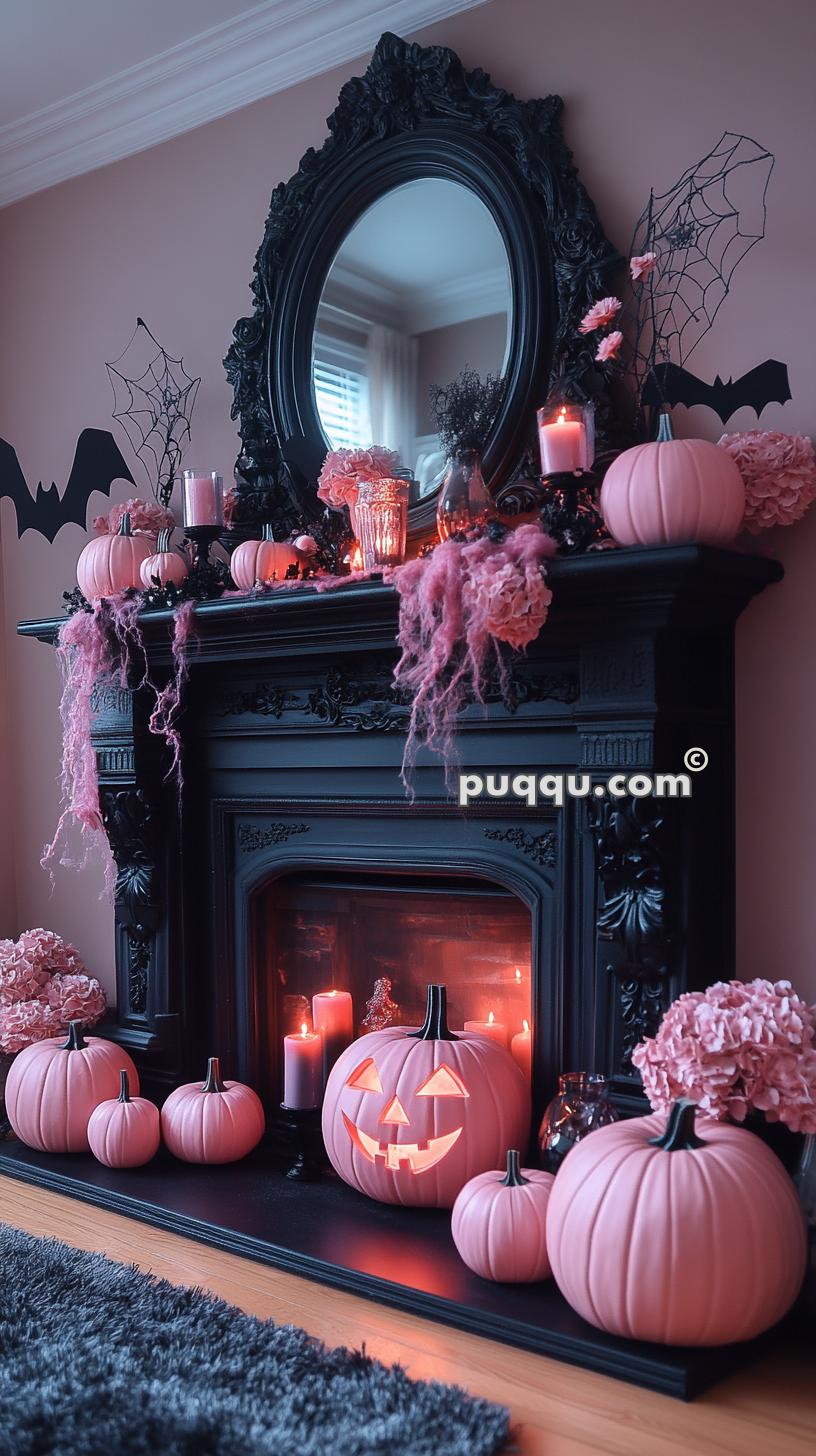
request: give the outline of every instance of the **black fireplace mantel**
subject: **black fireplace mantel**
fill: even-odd
[[[160,744],[148,731],[149,695],[99,686],[94,730],[103,812],[117,866],[117,1014],[110,1031],[140,1060],[146,1084],[160,1097],[213,1050],[250,1079],[259,1055],[252,1043],[247,901],[261,880],[313,863],[465,872],[498,882],[527,901],[534,921],[538,1026],[533,1099],[539,1112],[559,1071],[578,1064],[607,1071],[622,1109],[643,1106],[630,1052],[678,992],[730,973],[734,951],[734,623],[751,597],[783,575],[779,564],[765,557],[691,545],[686,547],[603,551],[549,563],[553,600],[548,623],[526,654],[512,656],[509,696],[496,690],[464,713],[459,736],[463,769],[587,771],[601,783],[613,770],[682,772],[686,749],[704,748],[710,759],[689,800],[584,800],[532,810],[517,801],[480,801],[461,811],[449,796],[438,761],[421,753],[410,804],[398,778],[409,708],[391,686],[399,605],[395,590],[376,579],[326,592],[306,588],[198,604],[185,716],[184,819]],[[152,676],[159,684],[169,669],[172,613],[154,610],[141,616]],[[20,623],[20,634],[54,642],[59,619]]]

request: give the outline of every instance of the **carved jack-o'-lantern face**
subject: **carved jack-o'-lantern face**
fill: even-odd
[[[444,987],[429,988],[429,1010],[422,1030],[394,1026],[362,1037],[340,1056],[329,1077],[323,1107],[323,1136],[335,1171],[354,1187],[381,1201],[449,1207],[468,1178],[501,1164],[508,1145],[525,1144],[529,1125],[529,1088],[511,1056],[499,1046],[476,1033],[450,1033],[444,1017]]]

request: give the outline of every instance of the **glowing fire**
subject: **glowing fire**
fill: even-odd
[[[523,1019],[522,1026],[524,1032],[526,1033],[530,1031],[530,1026],[528,1020]]]
[[[308,1033],[308,1025],[305,1021],[301,1023],[301,1035],[305,1037]]]
[[[488,1024],[491,1025],[493,1024],[495,1019],[493,1011],[491,1010],[488,1016]]]

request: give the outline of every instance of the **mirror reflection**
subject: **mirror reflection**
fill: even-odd
[[[431,178],[404,184],[381,197],[357,222],[335,254],[320,300],[313,343],[313,378],[316,407],[328,445],[335,449],[380,444],[399,452],[402,468],[413,473],[412,502],[434,494],[444,474],[445,462],[430,409],[429,388],[451,382],[465,367],[499,376],[505,371],[511,326],[512,294],[508,260],[501,234],[485,204],[463,184]]]

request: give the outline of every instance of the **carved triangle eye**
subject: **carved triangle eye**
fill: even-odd
[[[468,1091],[456,1072],[446,1066],[439,1066],[417,1090],[416,1096],[453,1097],[469,1097]]]
[[[368,1058],[359,1065],[353,1072],[346,1085],[350,1088],[367,1091],[382,1093],[382,1087],[376,1067],[372,1058]]]

